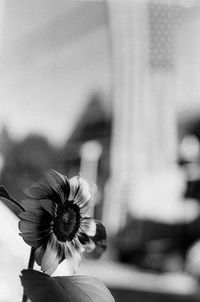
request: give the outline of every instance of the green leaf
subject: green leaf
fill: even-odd
[[[25,292],[32,302],[96,302],[114,302],[114,299],[110,292],[105,285],[96,279],[91,277],[85,276],[79,276],[57,277],[52,277],[48,275],[31,269],[27,269],[22,271],[21,281],[24,288]]]

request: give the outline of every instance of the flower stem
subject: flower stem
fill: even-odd
[[[33,269],[34,265],[34,258],[35,250],[32,246],[29,259],[28,268],[29,269]]]
[[[28,269],[33,269],[34,265],[34,258],[35,250],[32,246],[31,250],[28,264]],[[24,290],[23,295],[22,302],[27,302],[28,300],[28,298]]]

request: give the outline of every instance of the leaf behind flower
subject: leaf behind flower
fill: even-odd
[[[31,300],[33,302],[56,302],[54,301],[63,302],[114,302],[114,299],[107,287],[102,283],[96,279],[91,277],[85,276],[52,277],[45,274],[31,269],[27,269],[22,271],[21,281],[27,295]]]
[[[13,205],[14,205],[17,210],[17,214],[18,213],[22,211],[24,211],[24,209],[20,203],[14,199],[14,198],[10,196],[6,189],[3,185],[0,185],[0,197],[1,197],[11,202],[12,204]]]

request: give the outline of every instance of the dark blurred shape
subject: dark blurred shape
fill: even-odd
[[[96,234],[92,239],[95,244],[95,249],[90,253],[85,253],[85,255],[87,258],[91,258],[98,259],[106,249],[107,245],[107,237],[106,230],[104,226],[101,222],[97,221],[96,222],[96,228],[97,226]]]
[[[187,132],[188,134],[192,134],[196,136],[200,142],[200,118],[199,116],[195,118],[193,118],[190,122],[189,124],[188,122]]]
[[[157,292],[150,290],[132,289],[127,290],[123,290],[119,288],[110,288],[111,292],[117,302],[134,302],[132,301],[141,302],[191,302],[195,302],[199,301],[199,298],[194,294],[187,295],[183,294],[170,293],[161,292]]]
[[[111,118],[107,111],[107,108],[104,107],[105,102],[103,103],[100,94],[95,94],[91,99],[88,106],[84,111],[77,124],[69,139],[61,151],[61,158],[63,165],[71,168],[71,170],[75,170],[79,171],[80,167],[80,149],[84,142],[95,140],[99,141],[103,146],[103,155],[108,163],[109,159],[109,152],[111,132]]]
[[[178,163],[179,165],[184,167],[191,163],[192,162],[200,163],[200,154],[198,149],[200,145],[200,117],[198,116],[194,116],[187,119],[184,119],[180,121],[178,121],[178,128],[180,143],[180,147],[178,155]],[[187,147],[184,144],[184,153],[182,148],[183,147],[183,143],[187,143]],[[190,145],[193,144],[193,146]],[[185,148],[187,149],[186,151]]]
[[[14,141],[7,137],[7,143],[6,141],[2,144],[2,148],[1,152],[3,156],[4,160],[4,164],[3,168],[1,172],[1,182],[16,199],[20,200],[24,198],[23,189],[29,186],[33,182],[43,177],[43,172],[55,166],[55,150],[48,142],[44,137],[37,135],[30,135],[25,139],[21,141]]]
[[[95,93],[91,98],[88,105],[82,114],[72,134],[67,142],[60,152],[59,159],[59,170],[64,172],[67,171],[67,176],[74,176],[80,172],[81,154],[81,149],[84,143],[95,140],[100,144],[102,148],[102,152],[98,164],[98,168],[97,183],[100,199],[98,204],[95,208],[95,217],[101,219],[102,213],[102,207],[104,187],[107,180],[109,176],[110,168],[110,153],[111,131],[112,120],[111,115],[108,108],[107,109],[108,104],[99,93]]]
[[[184,193],[184,197],[186,198],[190,198],[195,199],[199,202],[200,202],[200,178],[196,178],[198,179],[187,180],[186,185],[186,189]]]
[[[134,219],[130,219],[127,225],[118,235],[114,240],[114,242],[119,260],[124,263],[130,263],[145,269],[157,271],[162,271],[179,270],[184,268],[185,261],[187,252],[194,242],[200,239],[200,216],[190,222],[171,224],[159,222],[151,220]]]

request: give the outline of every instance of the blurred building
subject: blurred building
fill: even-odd
[[[110,154],[111,132],[111,125],[112,119],[110,109],[106,102],[103,100],[101,95],[95,93],[78,122],[70,137],[67,141],[65,145],[61,150],[58,156],[60,170],[72,177],[73,176],[81,173],[89,182],[98,184],[98,193],[96,203],[95,216],[101,219],[102,217],[102,212],[104,197],[104,189],[109,177],[110,171]]]

